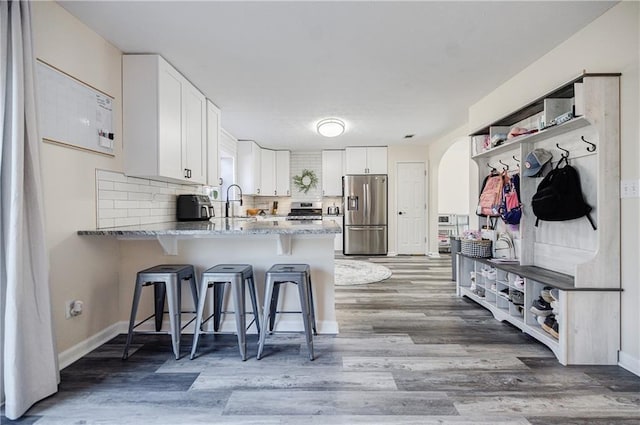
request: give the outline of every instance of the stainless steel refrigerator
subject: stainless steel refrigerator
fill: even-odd
[[[343,249],[345,255],[387,255],[387,188],[388,176],[384,174],[367,174],[365,175],[347,175],[343,177],[344,215],[344,228],[343,233],[344,245]]]

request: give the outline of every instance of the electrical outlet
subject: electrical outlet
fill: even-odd
[[[640,180],[622,180],[620,187],[620,198],[636,198],[640,197]]]
[[[65,301],[65,317],[66,319],[70,319],[72,317],[71,312],[74,302],[74,300],[67,300],[69,301]]]
[[[83,302],[79,300],[71,300],[65,302],[65,318],[68,319],[81,315],[83,311]]]

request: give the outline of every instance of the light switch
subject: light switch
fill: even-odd
[[[640,195],[640,180],[621,180],[620,193],[621,198],[638,198]]]

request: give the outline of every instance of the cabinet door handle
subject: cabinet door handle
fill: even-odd
[[[274,190],[274,195],[277,195],[277,190]]]
[[[260,195],[260,190],[258,187],[256,191],[258,195],[259,193]]]
[[[223,178],[219,178],[219,185],[221,185],[222,187],[223,183]]]

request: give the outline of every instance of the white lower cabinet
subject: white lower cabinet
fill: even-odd
[[[343,237],[342,233],[338,234],[337,234],[334,240],[334,250],[338,251],[342,251],[343,249]],[[323,216],[323,221],[327,221],[332,220],[336,222],[340,227],[343,231],[343,217],[341,216],[325,216],[324,218]]]
[[[576,288],[573,283],[574,277],[533,266],[508,265],[504,264],[498,265],[484,259],[472,258],[458,253],[457,268],[457,292],[459,296],[466,296],[490,311],[497,320],[506,321],[510,323],[549,347],[563,365],[581,364],[616,365],[620,345],[619,318],[619,289],[593,288]],[[557,334],[551,325],[551,320],[546,324],[539,323],[538,316],[546,317],[531,308],[544,293],[546,297],[550,287],[554,290],[550,292],[554,297],[553,310],[548,314],[553,314],[557,320]]]

